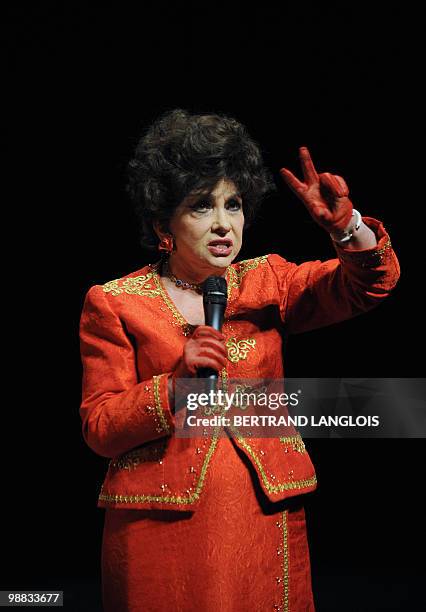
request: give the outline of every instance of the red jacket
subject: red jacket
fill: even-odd
[[[133,509],[195,509],[208,481],[208,469],[223,438],[181,438],[174,436],[175,416],[168,400],[168,380],[182,354],[184,344],[193,329],[178,311],[160,281],[158,262],[135,271],[119,279],[91,287],[86,295],[80,323],[81,354],[83,365],[83,391],[80,411],[84,440],[98,454],[111,459],[100,493],[97,506]],[[363,221],[377,234],[378,246],[361,251],[351,251],[336,245],[337,258],[326,261],[309,261],[299,265],[287,261],[275,253],[232,264],[227,270],[228,300],[223,328],[227,342],[229,363],[220,374],[223,382],[227,378],[284,378],[282,355],[283,333],[297,333],[322,327],[359,315],[380,303],[396,285],[400,272],[398,261],[382,222],[364,216]],[[314,468],[299,433],[281,438],[233,438],[254,466],[265,494],[273,501],[312,491],[317,485]]]

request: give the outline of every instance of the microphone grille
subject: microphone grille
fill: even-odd
[[[204,292],[207,293],[214,292],[220,293],[227,294],[227,283],[225,277],[221,276],[216,276],[212,275],[207,278],[204,282]]]

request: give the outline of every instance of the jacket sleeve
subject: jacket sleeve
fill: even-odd
[[[100,285],[95,285],[89,289],[86,295],[80,321],[80,346],[83,369],[81,415],[83,437],[90,448],[99,455],[112,458],[124,453],[146,442],[171,434],[174,429],[174,415],[169,405],[168,392],[168,380],[172,373],[162,373],[146,380],[139,381],[136,366],[136,355],[131,340],[127,334],[119,317],[112,309],[107,296]]]
[[[289,262],[277,255],[272,255],[268,259],[275,275],[279,295],[280,315],[288,333],[299,333],[327,326],[356,316],[380,304],[390,293],[397,283],[400,276],[400,266],[396,255],[392,248],[390,238],[380,221],[370,217],[363,217],[363,221],[374,231],[378,243],[375,247],[357,251],[346,249],[333,242],[338,258],[323,261],[309,261],[299,265]]]

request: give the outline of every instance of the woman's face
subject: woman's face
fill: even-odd
[[[190,194],[181,202],[175,211],[169,225],[176,245],[176,252],[172,254],[170,261],[174,269],[191,270],[198,276],[204,277],[213,271],[219,274],[224,273],[225,269],[237,256],[241,248],[244,219],[242,200],[234,183],[227,179],[221,179],[216,185],[211,193],[194,195]]]

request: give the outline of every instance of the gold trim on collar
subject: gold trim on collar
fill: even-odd
[[[163,287],[161,281],[158,271],[161,262],[159,261],[151,265],[152,272],[152,276],[156,289],[157,293],[171,312],[177,325],[181,327],[184,335],[187,336],[195,330],[197,326],[190,324],[178,310],[166,291]]]
[[[116,296],[123,293],[141,295],[139,296],[156,297],[159,295],[158,289],[153,288],[151,280],[154,274],[150,272],[145,275],[140,275],[140,276],[116,279],[109,281],[102,285],[103,291],[107,293],[111,293],[112,296]]]
[[[242,279],[249,270],[255,269],[259,266],[257,265],[266,263],[269,255],[269,254],[257,257],[251,259],[243,260],[234,264],[236,267],[232,267],[232,265],[228,267],[229,273],[230,278],[228,284],[228,299],[231,295],[232,289],[240,287]]]
[[[190,324],[179,311],[163,286],[161,280],[159,272],[161,264],[161,259],[153,264],[148,264],[151,270],[150,277],[152,277],[155,287],[156,295],[159,295],[172,313],[177,325],[181,326],[185,336],[191,334],[197,326]],[[233,290],[240,287],[242,279],[248,271],[257,268],[260,263],[267,263],[268,254],[254,258],[240,261],[236,263],[234,268],[232,264],[228,266],[225,273],[225,277],[227,281],[227,293],[228,303],[236,296],[232,296]]]
[[[104,292],[116,296],[126,293],[126,294],[150,297],[161,297],[166,306],[169,308],[177,325],[181,327],[185,336],[191,334],[197,326],[190,324],[179,311],[162,285],[159,273],[159,269],[161,264],[161,259],[156,262],[148,265],[150,272],[144,275],[123,278],[123,277],[106,282],[102,286]],[[242,279],[248,271],[257,268],[260,263],[266,263],[268,255],[264,255],[254,258],[240,261],[227,267],[225,275],[227,282],[227,287],[228,303],[234,298],[233,294],[233,290],[240,287]]]

